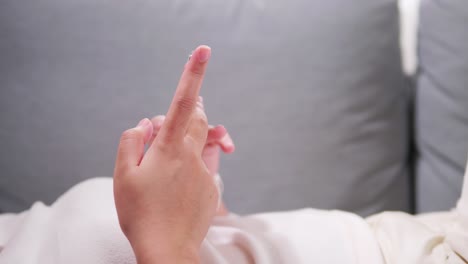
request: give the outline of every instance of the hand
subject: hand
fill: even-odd
[[[202,153],[202,158],[206,165],[212,176],[214,176],[219,173],[219,164],[220,154],[219,150],[221,149],[224,153],[229,154],[234,152],[235,148],[233,141],[225,127],[221,125],[215,126],[209,126],[208,134],[206,143]],[[159,115],[152,118],[151,121],[153,125],[153,131],[149,145],[156,137],[163,124],[165,119],[165,115]]]
[[[186,64],[172,102],[162,126],[154,140],[145,153],[144,147],[149,141],[153,132],[153,126],[149,119],[144,119],[134,128],[125,131],[122,135],[118,150],[114,174],[114,190],[115,202],[121,228],[132,246],[139,264],[154,263],[199,263],[198,251],[216,211],[219,196],[214,180],[201,157],[206,143],[208,131],[207,119],[202,106],[197,100],[211,52],[207,46],[200,46],[193,53],[191,59]]]
[[[234,144],[229,134],[224,126],[220,125],[216,126],[209,126],[208,134],[206,143],[202,153],[202,158],[210,173],[214,177],[219,177],[219,172],[220,148],[224,153],[229,154],[234,152],[235,148]],[[153,127],[153,131],[149,145],[155,139],[164,122],[165,118],[163,115],[159,115],[152,118],[151,120]],[[228,215],[229,211],[222,200],[222,197],[216,214],[216,215],[221,216]],[[203,102],[202,98],[200,101]]]

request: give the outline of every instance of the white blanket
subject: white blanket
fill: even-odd
[[[460,200],[458,209],[452,212],[414,217],[403,213],[384,213],[365,220],[356,215],[344,212],[307,209],[297,211],[259,214],[243,217],[235,215],[216,218],[201,248],[202,263],[222,264],[227,263],[289,263],[295,264],[322,263],[400,264],[411,263],[465,263],[468,258],[468,201]],[[6,214],[0,216],[0,264],[27,264],[31,263],[64,264],[84,263],[115,264],[136,263],[130,245],[120,230],[113,201],[112,179],[98,178],[78,184],[62,196],[50,207],[39,202],[34,204],[31,209],[20,214]],[[468,198],[468,184],[465,184],[464,197]]]

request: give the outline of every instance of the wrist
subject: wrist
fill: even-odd
[[[152,256],[146,255],[148,256],[137,256],[137,264],[171,264],[175,263],[180,264],[199,264],[200,262],[199,257],[188,257],[180,255],[162,255]]]
[[[142,246],[134,247],[134,250],[137,261],[138,264],[171,264],[175,263],[186,264],[200,264],[199,253],[199,247],[183,246],[175,246],[169,245],[164,242],[161,243],[155,243],[150,246]]]

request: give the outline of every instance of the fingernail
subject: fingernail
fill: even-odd
[[[143,129],[145,131],[144,140],[146,142],[151,138],[153,131],[152,126],[153,126],[151,121],[147,118],[144,118],[138,123],[137,128]]]
[[[152,122],[147,118],[142,119],[138,124],[137,127],[144,127],[148,125],[149,123],[147,122]]]
[[[199,48],[198,61],[201,63],[207,62],[209,59],[211,55],[211,48],[207,46],[203,46]]]
[[[203,97],[202,96],[198,96],[200,97],[198,98],[201,103],[203,103]]]
[[[164,121],[165,120],[159,119],[155,121],[155,126],[160,127],[161,127]]]

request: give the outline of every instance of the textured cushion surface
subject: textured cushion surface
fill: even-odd
[[[226,185],[225,197],[230,208],[240,213],[269,210],[280,210],[304,207],[337,208],[367,214],[382,210],[404,210],[408,208],[406,102],[398,48],[398,16],[396,0],[366,0],[357,2],[344,0],[321,1],[317,0],[266,1],[258,0],[147,1],[71,0],[5,0],[0,3],[0,126],[0,165],[2,172],[0,179],[0,210],[11,211],[23,209],[36,199],[50,202],[70,186],[86,178],[97,176],[111,176],[116,147],[121,131],[136,124],[142,117],[164,113],[168,106],[187,54],[198,44],[209,44],[213,49],[213,56],[202,93],[205,98],[210,124],[226,124],[237,144],[236,154],[223,158],[221,173]]]
[[[447,210],[455,206],[457,200],[460,196],[465,162],[467,157],[468,146],[468,32],[465,28],[468,24],[468,2],[464,0],[441,1],[431,0],[422,0],[419,39],[420,73],[418,79],[416,103],[416,136],[419,154],[417,165],[417,206],[419,211]]]

